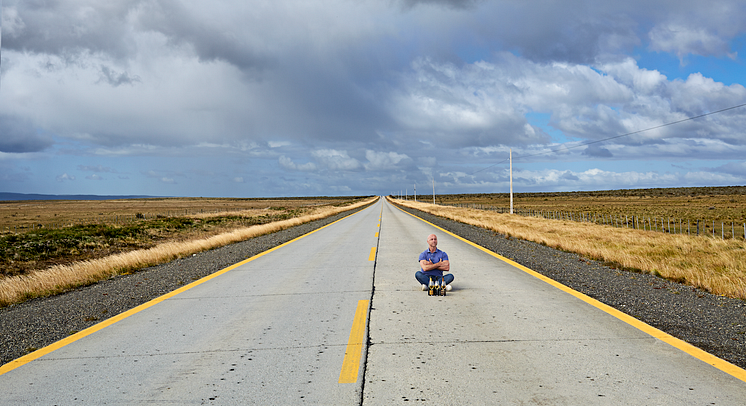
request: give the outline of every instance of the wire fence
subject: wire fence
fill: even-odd
[[[646,215],[612,214],[589,212],[577,212],[557,210],[542,210],[513,208],[513,213],[520,216],[591,223],[621,228],[629,228],[647,231],[675,234],[684,234],[692,236],[705,236],[724,239],[742,239],[746,241],[746,223],[709,219],[686,219]],[[510,213],[510,208],[490,206],[481,204],[440,204],[446,206],[487,210],[502,213]]]

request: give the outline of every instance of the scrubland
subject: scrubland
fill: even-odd
[[[671,234],[628,228],[618,228],[590,223],[519,216],[469,208],[458,208],[404,200],[394,200],[396,203],[446,218],[492,230],[503,235],[536,242],[553,248],[576,253],[588,258],[600,261],[616,268],[648,273],[703,289],[712,293],[746,300],[746,244],[743,240],[714,238],[705,236],[691,236],[684,234]]]
[[[731,222],[735,223],[736,236],[743,237],[742,226],[746,221],[746,186],[721,187],[671,188],[570,192],[523,193],[514,195],[514,205],[516,209],[548,212],[555,211],[593,214],[597,216],[621,216],[678,220],[689,221],[693,224],[702,219],[702,233],[712,233],[713,221],[718,235],[720,235],[721,224],[725,223],[725,235],[731,234]],[[454,194],[437,196],[437,203],[447,205],[469,205],[473,204],[505,208],[510,208],[510,196],[506,192],[492,194]]]
[[[177,217],[160,216],[127,224],[88,224],[22,233],[11,233],[0,237],[0,262],[3,271],[0,277],[0,307],[37,297],[56,294],[66,290],[175,259],[330,216],[366,205],[377,198],[366,198],[322,200],[318,202],[300,199],[278,202],[291,207],[277,206],[278,201],[264,202],[265,208],[234,207],[233,212],[210,209],[192,210],[194,214]]]

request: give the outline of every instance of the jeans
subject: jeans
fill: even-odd
[[[415,274],[415,277],[421,284],[428,285],[431,277],[425,274],[421,271],[417,271]],[[446,274],[441,277],[432,276],[434,282],[442,278],[447,285],[452,283],[455,278],[452,274]]]

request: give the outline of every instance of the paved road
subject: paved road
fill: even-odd
[[[746,398],[746,383],[524,272],[383,202],[161,301],[0,376],[2,404],[152,403],[201,404],[411,404],[415,402],[441,404],[570,405],[587,404],[634,405],[743,405]],[[456,280],[448,297],[428,297],[414,281],[418,253],[426,248],[425,238],[433,231],[439,235],[440,247],[448,252]],[[366,323],[369,307],[368,343],[366,347]]]
[[[432,404],[572,405],[740,405],[746,404],[746,383],[711,366],[524,272],[389,205],[384,205],[369,329],[370,339],[364,396],[364,405],[410,404],[425,401]],[[455,289],[446,297],[430,297],[418,290],[414,278],[417,254],[425,249],[427,235],[434,232],[439,236],[439,247],[449,254]]]
[[[279,405],[303,403],[352,405],[360,403],[363,361],[354,362],[343,377],[342,369],[358,305],[363,301],[363,339],[375,264],[370,259],[371,249],[376,246],[381,202],[220,275],[0,376],[0,404],[270,404]],[[361,345],[352,346],[358,356],[364,354]]]

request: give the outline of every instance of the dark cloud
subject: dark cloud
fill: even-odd
[[[573,181],[577,181],[581,179],[580,178],[573,174],[571,171],[567,170],[560,176],[560,179],[565,180]]]
[[[732,175],[746,178],[746,162],[730,162],[726,164],[709,170],[707,171],[711,172],[724,173]]]
[[[109,1],[92,6],[83,2],[68,1],[25,0],[5,2],[5,7],[12,9],[13,29],[4,31],[2,47],[10,50],[57,55],[68,61],[78,60],[76,55],[99,54],[123,61],[137,53],[137,42],[134,35],[144,32],[162,33],[173,45],[190,45],[202,61],[224,60],[244,70],[262,68],[272,64],[272,58],[253,44],[243,41],[247,37],[235,31],[236,27],[227,27],[202,15],[196,15],[185,8],[180,1],[172,0],[121,0]],[[119,74],[111,83],[129,83]],[[108,82],[109,74],[102,69],[104,77]]]
[[[105,82],[112,86],[116,87],[124,84],[131,85],[141,81],[137,75],[131,75],[126,72],[117,72],[110,68],[106,66],[101,66],[101,78],[98,83]]]
[[[584,155],[597,158],[610,158],[614,156],[609,150],[602,147],[597,144],[593,144],[588,146],[583,152],[583,156]]]
[[[467,9],[472,7],[479,3],[483,2],[485,0],[402,0],[402,4],[407,8],[412,8],[418,5],[431,5],[444,6],[449,8],[458,9]]]
[[[244,31],[242,26],[226,26],[227,21],[216,21],[203,15],[197,15],[187,10],[181,2],[174,0],[161,0],[148,3],[143,9],[138,18],[139,28],[163,34],[171,42],[176,45],[191,45],[201,61],[211,61],[220,60],[225,61],[245,71],[260,70],[276,65],[276,60],[267,50],[263,49],[266,45],[260,32],[249,30]]]
[[[0,152],[15,153],[24,153],[41,151],[51,146],[54,142],[50,137],[39,135],[30,120],[0,114]]]
[[[12,10],[13,24],[12,30],[3,32],[2,45],[5,49],[36,53],[43,53],[55,55],[66,55],[83,52],[100,53],[123,59],[134,51],[126,16],[140,4],[143,0],[120,0],[101,3],[96,7],[80,2],[57,0],[28,0],[6,1],[2,5],[6,9]]]

